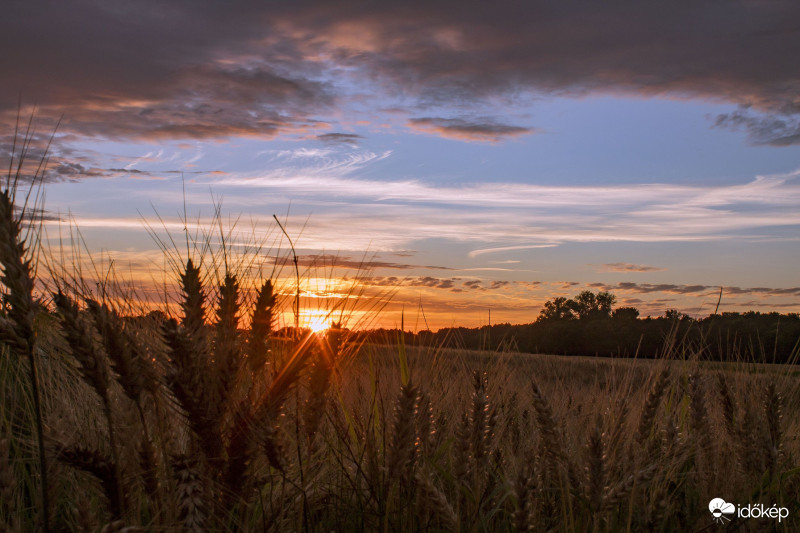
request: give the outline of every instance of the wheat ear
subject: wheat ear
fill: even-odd
[[[413,474],[416,451],[416,414],[418,399],[418,391],[409,380],[407,385],[402,385],[395,406],[392,439],[389,451],[388,473],[391,478],[397,478],[408,481]]]
[[[531,478],[526,473],[526,467],[520,467],[513,486],[513,491],[515,502],[515,507],[513,517],[513,522],[517,531],[524,532],[532,530],[531,517]]]
[[[602,419],[598,417],[598,419],[588,439],[587,446],[586,484],[587,492],[587,499],[593,515],[597,514],[602,504],[603,498],[606,488],[606,457],[602,429]]]
[[[44,442],[43,414],[37,363],[35,355],[35,335],[33,322],[36,310],[33,299],[34,278],[26,244],[21,231],[24,208],[19,216],[15,213],[14,190],[7,188],[0,193],[0,264],[4,270],[0,279],[8,290],[4,297],[4,302],[7,307],[6,318],[0,325],[0,339],[16,352],[20,359],[27,358],[29,365],[29,377],[34,403],[40,474],[40,487],[43,525],[46,532],[50,532],[50,517],[48,487],[48,473]]]
[[[636,436],[637,442],[644,443],[651,435],[658,410],[663,396],[667,388],[669,381],[669,372],[665,369],[659,373],[648,394],[640,418]]]
[[[266,280],[258,292],[252,314],[250,335],[247,348],[248,364],[251,372],[255,373],[262,369],[267,360],[267,356],[269,349],[269,338],[272,332],[274,317],[274,310],[276,303],[276,298],[271,280]]]
[[[95,342],[94,329],[82,315],[75,302],[60,291],[54,294],[54,299],[59,315],[59,320],[73,356],[80,364],[81,373],[84,379],[97,393],[101,398],[109,434],[109,441],[114,459],[112,463],[114,470],[115,482],[113,486],[117,491],[115,500],[120,508],[124,508],[125,502],[122,490],[119,455],[116,432],[113,421],[112,406],[109,391],[109,373],[105,355]]]
[[[205,524],[206,519],[205,502],[203,495],[203,486],[199,471],[191,460],[184,456],[174,457],[173,464],[173,471],[177,482],[176,497],[180,520],[185,531],[196,533],[206,531]]]
[[[97,450],[80,445],[60,447],[56,455],[57,459],[73,467],[89,473],[100,481],[104,493],[108,500],[111,513],[114,517],[118,518],[122,516],[122,503],[120,499],[121,490],[118,484],[114,461]]]
[[[239,284],[235,275],[226,272],[224,283],[220,286],[216,314],[216,339],[214,350],[213,371],[210,375],[215,378],[210,391],[212,395],[209,399],[212,406],[217,406],[217,424],[221,427],[223,417],[233,390],[240,363],[242,359],[240,350],[238,329],[240,308],[239,295]]]
[[[441,490],[437,488],[430,476],[421,473],[416,475],[415,481],[419,491],[417,503],[418,501],[419,514],[429,514],[434,517],[434,521],[444,530],[454,532],[459,530],[458,525],[458,519],[446,496]]]

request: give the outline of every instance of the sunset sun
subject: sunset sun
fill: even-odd
[[[324,316],[313,316],[308,318],[307,326],[312,332],[317,333],[327,330],[329,326]]]

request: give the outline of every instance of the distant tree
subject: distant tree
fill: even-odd
[[[687,314],[682,313],[675,309],[670,309],[665,312],[664,318],[672,321],[673,320],[677,321],[686,319],[690,318]]]
[[[601,292],[595,295],[593,292],[587,290],[581,292],[572,300],[570,300],[572,308],[577,315],[579,319],[590,319],[607,318],[611,316],[613,303],[616,301],[616,297],[608,292]]]
[[[587,290],[581,292],[572,299],[568,299],[564,297],[557,297],[546,302],[536,322],[560,320],[587,319],[601,319],[611,317],[612,307],[616,300],[615,296],[608,292],[600,292],[596,294],[591,291]]]
[[[612,316],[612,307],[616,301],[616,297],[609,292],[604,291],[598,293],[596,299],[597,306],[597,310],[604,318]]]
[[[622,320],[634,320],[638,319],[640,313],[637,308],[631,307],[619,307],[612,312],[612,318]]]
[[[575,315],[573,311],[572,301],[564,297],[556,297],[551,300],[546,302],[538,317],[537,322],[560,320],[570,320],[575,318]]]
[[[577,315],[579,319],[587,319],[592,311],[596,309],[597,305],[596,300],[596,295],[592,292],[587,290],[580,293],[569,301],[572,309]]]

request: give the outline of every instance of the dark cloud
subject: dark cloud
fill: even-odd
[[[67,3],[52,1],[33,6],[21,1],[11,1],[0,25],[0,42],[4,49],[16,51],[0,58],[0,72],[5,80],[0,89],[0,111],[15,114],[20,91],[25,101],[37,101],[41,116],[65,115],[63,128],[85,135],[115,138],[213,138],[241,135],[268,137],[284,130],[303,130],[315,124],[310,115],[330,105],[334,99],[326,83],[313,80],[313,64],[281,51],[280,43],[264,44],[271,31],[263,24],[269,14],[266,8],[235,2],[226,6],[178,1],[167,4],[145,1],[134,4],[115,2],[78,1]]]
[[[714,121],[715,126],[730,129],[735,131],[743,130],[747,133],[749,142],[756,145],[786,146],[800,144],[800,116],[788,114],[783,116],[774,114],[762,115],[754,115],[750,110],[750,106],[742,106],[734,112],[718,115]]]
[[[507,137],[512,137],[533,132],[530,128],[501,124],[487,120],[473,120],[457,118],[424,117],[410,119],[409,124],[415,129],[435,133],[441,136],[460,140],[486,142],[497,142]]]
[[[360,140],[364,137],[358,134],[340,133],[327,133],[325,134],[317,135],[315,138],[320,141],[328,143],[336,144],[357,145]]]
[[[41,222],[64,222],[64,218],[50,211],[39,208],[34,208],[29,205],[26,206],[23,218],[26,225],[31,225],[36,226]],[[19,216],[23,214],[22,207],[15,205],[15,213]]]
[[[421,286],[434,288],[447,289],[453,288],[455,283],[456,279],[452,278],[448,279],[437,278],[428,276],[420,277],[409,278],[405,280],[404,285],[415,287]]]
[[[737,307],[744,307],[748,308],[757,307],[766,307],[772,310],[776,308],[800,309],[800,301],[791,302],[789,303],[767,303],[755,301],[749,301],[742,303],[737,303]],[[722,308],[726,307],[723,302]]]
[[[98,169],[88,168],[81,164],[66,161],[62,161],[52,170],[59,179],[72,179],[86,177],[95,177],[102,176],[103,172]]]
[[[507,105],[528,91],[558,95],[583,95],[592,92],[709,99],[751,106],[749,111],[718,118],[719,126],[746,128],[755,142],[778,145],[797,143],[797,115],[800,110],[800,75],[795,63],[800,51],[800,3],[793,0],[708,2],[595,2],[588,0],[542,3],[459,1],[378,3],[306,1],[280,3],[142,0],[137,2],[80,0],[31,2],[12,0],[4,4],[0,30],[0,77],[0,116],[8,127],[21,91],[26,101],[37,101],[41,113],[54,118],[64,113],[66,130],[103,137],[162,138],[201,138],[245,135],[267,137],[286,132],[304,132],[321,126],[319,117],[337,107],[343,87],[373,83],[386,95],[396,95],[416,109],[429,109],[441,104],[464,110],[495,102]],[[414,125],[457,138],[491,140],[528,132],[523,127],[466,120],[455,113],[456,118],[419,117]]]
[[[620,291],[644,294],[655,293],[684,294],[697,294],[707,292],[712,295],[719,292],[720,286],[664,284],[656,284],[628,282],[621,282],[616,284],[591,283],[590,287],[597,288],[608,291]],[[775,288],[757,287],[753,288],[727,287],[723,288],[723,301],[726,296],[752,295],[771,296],[800,296],[800,287],[782,288]]]
[[[403,93],[413,91],[430,101],[472,100],[529,89],[559,94],[582,94],[593,91],[700,97],[752,104],[766,110],[798,110],[798,77],[793,59],[800,50],[800,5],[790,0],[769,2],[735,1],[723,3],[651,3],[571,1],[545,4],[464,2],[388,3],[369,9],[357,9],[355,4],[310,7],[289,17],[296,36],[304,38],[316,49],[325,49],[353,68],[360,67]]]
[[[498,289],[509,285],[509,282],[503,281],[493,282],[490,287],[484,287],[480,280],[472,280],[462,281],[462,279],[457,277],[449,278],[440,278],[429,276],[421,276],[402,278],[394,276],[383,277],[378,275],[377,277],[366,277],[361,279],[361,282],[367,285],[377,286],[400,287],[425,287],[441,289],[447,289],[451,292],[464,292],[464,290],[475,290],[484,291],[492,289]],[[456,286],[457,282],[461,282],[460,286]]]
[[[621,282],[614,286],[606,286],[606,290],[614,290],[614,289],[639,293],[654,293],[663,292],[677,294],[690,294],[703,292],[712,289],[718,289],[718,288],[701,285],[687,285],[665,284],[640,284],[632,282]]]
[[[750,288],[728,287],[723,287],[723,294],[735,295],[746,294],[777,296],[791,295],[800,296],[800,287],[784,288],[768,288],[762,287]]]

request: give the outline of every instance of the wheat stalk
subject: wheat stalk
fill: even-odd
[[[773,479],[775,476],[781,459],[783,455],[783,446],[782,413],[783,401],[781,396],[778,392],[774,383],[769,383],[766,387],[764,393],[764,408],[766,421],[768,432],[768,439],[765,440],[765,452],[767,467]]]
[[[16,498],[17,480],[11,460],[11,442],[9,437],[5,431],[5,423],[0,428],[0,530],[15,531],[18,525],[16,518],[18,511]]]
[[[333,361],[324,346],[315,350],[316,354],[314,362],[309,370],[309,393],[304,408],[303,415],[304,427],[310,453],[321,421],[325,410],[326,400],[326,394],[330,384]]]

